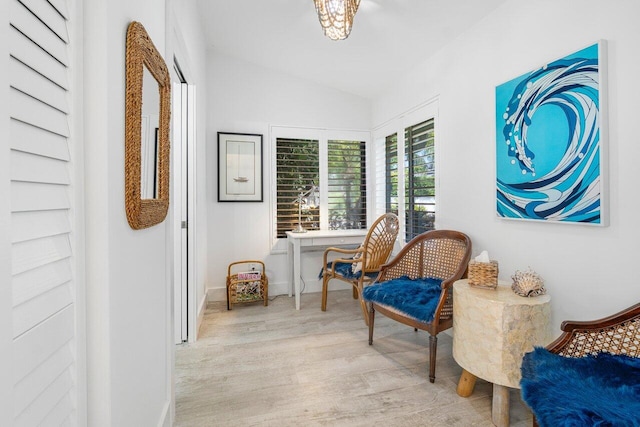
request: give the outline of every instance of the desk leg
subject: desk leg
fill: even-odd
[[[493,384],[492,414],[492,421],[495,426],[500,427],[509,427],[509,387],[503,386],[497,384]]]
[[[462,373],[459,380],[457,388],[457,394],[462,397],[469,397],[473,393],[477,377],[467,371],[463,369]]]
[[[287,246],[287,251],[288,273],[287,271],[288,279],[288,296],[291,297],[293,296],[293,286],[294,274],[293,269],[294,271],[293,252],[293,244],[292,239],[288,239]]]
[[[295,239],[294,243],[293,254],[293,281],[295,289],[295,302],[296,310],[300,310],[300,265],[301,259],[300,252],[301,248],[299,239]]]

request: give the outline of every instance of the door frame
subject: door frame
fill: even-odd
[[[173,107],[172,176],[173,198],[174,202],[172,207],[174,254],[174,339],[176,344],[184,342],[195,342],[197,335],[197,305],[195,288],[196,280],[195,258],[196,250],[196,230],[195,181],[196,173],[195,156],[196,134],[196,89],[194,85],[189,85],[181,71],[178,61],[173,58],[178,71],[171,71],[175,79],[173,84],[174,100],[178,99],[178,91],[180,91],[180,115],[177,110],[177,105],[174,101]],[[186,229],[182,227],[186,223]]]

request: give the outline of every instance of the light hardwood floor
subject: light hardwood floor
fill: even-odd
[[[428,335],[377,315],[373,346],[368,346],[368,330],[363,321],[359,305],[351,296],[351,291],[331,291],[329,295],[327,312],[320,311],[320,293],[302,294],[300,311],[294,310],[294,300],[286,296],[278,296],[265,307],[258,303],[237,306],[231,311],[227,311],[225,302],[209,303],[205,314],[199,340],[195,343],[178,346],[176,353],[176,426],[369,426],[375,423],[388,426],[491,426],[491,384],[478,380],[473,395],[465,399],[456,395],[456,386],[461,370],[451,356],[451,337],[443,332],[439,336],[435,384],[428,382]],[[531,426],[531,415],[519,398],[519,390],[511,390],[511,426]]]

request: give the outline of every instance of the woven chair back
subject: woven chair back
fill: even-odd
[[[562,323],[561,328],[564,332],[557,340],[547,346],[550,351],[566,357],[581,357],[602,352],[607,352],[613,354],[622,354],[632,357],[640,357],[640,303],[606,318],[592,321],[566,321]]]
[[[385,280],[405,275],[412,279],[427,277],[445,279],[462,274],[466,268],[464,261],[470,250],[471,244],[469,239],[464,233],[448,230],[435,230],[418,235],[408,243],[396,258],[398,262],[384,272],[384,277],[378,280]]]
[[[372,225],[363,243],[366,253],[364,264],[363,268],[365,272],[370,271],[375,271],[379,270],[380,266],[387,261],[392,251],[399,232],[399,219],[394,213],[386,213],[378,218]]]

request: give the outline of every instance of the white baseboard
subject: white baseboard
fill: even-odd
[[[157,422],[158,427],[171,427],[172,423],[171,417],[170,414],[170,409],[171,403],[172,402],[168,401],[163,406],[161,414],[158,423]]]
[[[206,300],[210,302],[219,301],[226,301],[226,288],[207,288],[207,293],[206,291],[207,296]]]
[[[208,300],[208,293],[205,293],[204,297],[198,309],[196,323],[196,340],[198,339],[200,331],[200,328],[202,324]]]
[[[277,295],[289,295],[289,287],[287,282],[274,283],[270,282],[268,291],[270,298]],[[226,287],[218,287],[216,288],[207,288],[207,301],[226,301]],[[314,293],[322,291],[322,280],[310,280],[301,285],[301,293]],[[336,290],[350,289],[351,285],[341,281],[333,280],[329,285],[329,291]]]

